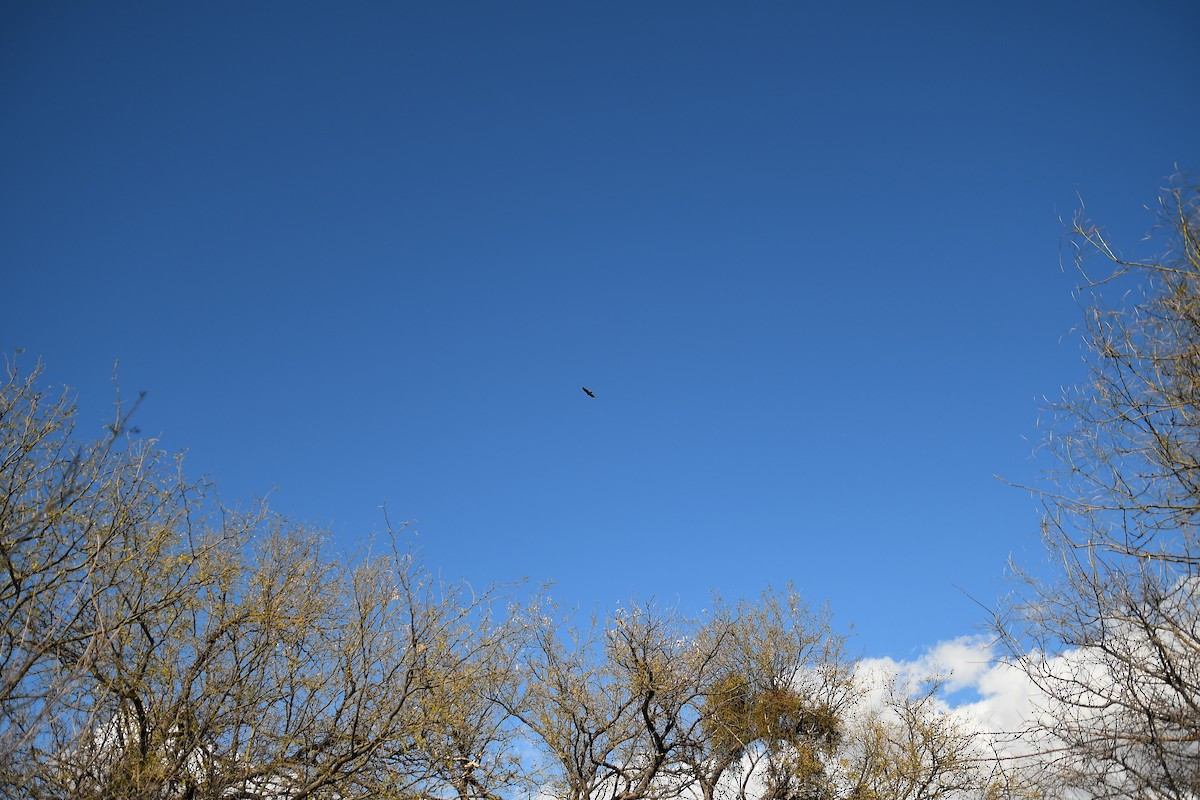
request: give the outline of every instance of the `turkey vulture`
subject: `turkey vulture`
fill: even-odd
[[[580,388],[590,397],[595,399],[596,395],[585,386]]]

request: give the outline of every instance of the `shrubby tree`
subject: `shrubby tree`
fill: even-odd
[[[1048,700],[1029,737],[1039,741],[1062,782],[1103,798],[1200,798],[1200,465],[1200,191],[1195,183],[1178,179],[1160,197],[1159,256],[1144,261],[1123,257],[1105,232],[1080,214],[1072,229],[1085,295],[1084,345],[1090,372],[1087,382],[1057,402],[1045,446],[1056,463],[1040,493],[1044,506],[1043,536],[1053,574],[1017,569],[1019,585],[1009,606],[997,618],[997,628],[1018,663]]]
[[[986,738],[949,712],[938,699],[941,681],[933,680],[920,687],[901,686],[894,679],[887,686],[881,703],[861,710],[852,723],[853,732],[846,737],[849,742],[840,762],[848,797],[854,800],[935,800],[939,798],[983,797],[992,800],[1036,797],[1036,787],[987,751]]]
[[[842,739],[844,716],[852,701],[852,663],[845,653],[845,636],[834,631],[828,611],[812,609],[791,586],[784,593],[764,592],[757,602],[743,601],[731,606],[718,599],[703,630],[704,640],[713,642],[718,666],[703,690],[701,735],[688,762],[704,800],[711,800],[729,783],[739,800],[754,797],[782,800],[789,798],[831,796],[833,758]]]
[[[701,800],[934,800],[938,798],[1027,798],[1036,796],[1036,786],[1000,762],[983,733],[955,717],[939,698],[940,681],[911,686],[890,679],[881,694],[858,668],[860,662],[847,654],[847,637],[834,629],[828,609],[814,609],[791,586],[782,592],[765,592],[756,600],[729,605],[719,602],[701,630],[716,643],[716,664],[702,695],[701,736],[688,761]]]

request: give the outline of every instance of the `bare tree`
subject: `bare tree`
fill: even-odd
[[[1179,179],[1161,195],[1160,255],[1146,261],[1123,257],[1104,232],[1080,214],[1072,228],[1084,285],[1086,313],[1084,339],[1090,370],[1089,381],[1057,402],[1045,445],[1057,464],[1040,494],[1044,504],[1043,536],[1053,573],[1016,568],[1019,586],[996,626],[1014,657],[1048,700],[1035,732],[1065,782],[1102,797],[1194,799],[1200,795],[1200,535],[1196,520],[1200,509],[1200,193],[1196,184]],[[1090,256],[1098,256],[1106,266],[1093,274]]]
[[[75,408],[67,393],[53,397],[38,388],[40,366],[24,376],[11,360],[0,392],[0,616],[4,623],[0,659],[0,783],[37,794],[45,774],[29,774],[29,766],[44,758],[50,771],[61,771],[53,745],[78,737],[79,704],[94,702],[84,688],[92,683],[97,665],[135,629],[152,627],[154,618],[182,595],[169,576],[157,576],[162,591],[149,597],[135,596],[141,582],[158,573],[156,561],[171,534],[188,526],[183,510],[203,489],[189,484],[145,447],[123,446],[127,415],[120,405],[107,437],[80,445],[73,441]],[[82,741],[74,747],[76,762],[89,750]],[[105,598],[126,598],[119,604],[101,602]]]
[[[490,591],[478,596],[436,580],[390,535],[385,553],[333,559],[320,531],[290,523],[260,507],[236,514],[207,498],[205,486],[183,481],[177,461],[130,435],[121,412],[103,440],[79,445],[72,441],[74,410],[66,397],[53,399],[37,388],[38,370],[24,377],[11,367],[0,394],[0,611],[5,624],[0,657],[0,790],[4,796],[98,798],[329,798],[430,796],[446,785],[446,752],[431,732],[452,730],[471,766],[472,781],[456,783],[457,797],[492,797],[490,786],[512,784],[497,745],[507,734],[491,705],[469,705],[466,687],[502,683],[503,639],[489,632]]]
[[[632,702],[632,737],[610,766],[612,774],[612,797],[616,800],[640,800],[644,798],[677,797],[688,790],[696,777],[685,761],[703,735],[702,702],[707,685],[720,668],[719,653],[726,638],[720,633],[698,631],[698,622],[652,602],[641,605],[633,603],[615,613],[606,628],[605,667],[612,680]]]
[[[528,640],[518,663],[522,677],[520,693],[506,699],[508,710],[523,724],[546,758],[546,789],[559,800],[594,800],[612,780],[612,765],[636,736],[632,720],[635,701],[601,667],[602,636],[596,619],[586,631],[566,626],[555,605],[544,599],[532,604],[522,612]]]
[[[633,604],[602,621],[594,619],[586,632],[566,626],[552,605],[534,605],[527,613],[528,646],[522,661],[523,692],[512,711],[524,724],[547,757],[551,767],[550,789],[565,800],[636,800],[679,796],[690,777],[678,768],[682,749],[689,745],[700,724],[692,709],[704,676],[712,662],[712,654],[699,647],[687,619],[654,603]]]
[[[426,663],[430,671],[429,692],[421,707],[419,739],[430,777],[425,796],[453,798],[460,800],[496,800],[519,792],[534,793],[533,775],[521,755],[522,738],[519,723],[508,711],[518,693],[517,657],[525,640],[525,629],[514,615],[494,616],[490,604],[480,606],[461,597],[463,587],[440,587],[439,592],[447,625],[445,634],[436,637]]]

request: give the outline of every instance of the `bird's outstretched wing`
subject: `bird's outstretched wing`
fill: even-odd
[[[590,397],[595,398],[596,396],[594,393],[585,386],[580,388]]]

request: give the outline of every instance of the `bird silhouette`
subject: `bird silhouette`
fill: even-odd
[[[595,399],[596,395],[590,390],[585,386],[580,388],[590,397]]]

